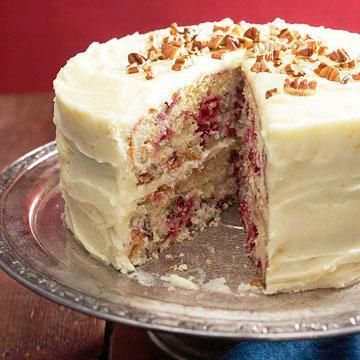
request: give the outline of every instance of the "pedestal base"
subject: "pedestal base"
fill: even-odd
[[[149,338],[151,354],[152,354],[152,359],[157,360],[203,360],[218,359],[239,342],[237,341],[226,339],[219,339],[177,334],[157,331],[148,331],[147,333]]]

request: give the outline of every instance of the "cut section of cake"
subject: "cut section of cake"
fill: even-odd
[[[59,73],[54,83],[56,97],[54,118],[60,162],[60,178],[65,204],[65,222],[75,236],[92,255],[124,272],[132,271],[175,241],[187,240],[210,224],[216,224],[222,211],[239,197],[239,207],[246,234],[246,249],[262,273],[266,291],[270,293],[349,285],[359,280],[360,260],[360,227],[356,219],[360,212],[360,170],[356,165],[360,160],[360,68],[357,62],[360,35],[302,25],[289,25],[280,20],[262,26],[227,20],[182,28],[174,24],[169,28],[142,35],[136,34],[102,44],[93,43],[87,51],[72,58]]]

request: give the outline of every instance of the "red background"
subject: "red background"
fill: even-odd
[[[142,32],[166,26],[175,21],[181,24],[190,24],[229,17],[239,20],[244,19],[255,22],[263,22],[270,21],[276,17],[281,17],[290,22],[301,22],[360,32],[360,0],[293,0],[246,0],[199,1],[195,0],[111,0],[107,1],[73,0],[0,0],[0,92],[20,92],[47,91],[52,89],[52,81],[60,67],[65,63],[68,58],[85,49],[93,41],[104,41],[113,37],[118,37],[138,30]]]

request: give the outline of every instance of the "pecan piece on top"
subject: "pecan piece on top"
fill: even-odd
[[[303,57],[308,58],[312,57],[318,50],[319,49],[319,45],[318,42],[314,41],[310,41],[306,42],[302,45],[296,49],[295,55],[299,57]]]
[[[300,77],[305,75],[305,71],[301,68],[301,66],[295,63],[290,63],[292,64],[287,64],[284,69],[287,75],[293,76],[296,77]]]
[[[145,75],[146,80],[152,80],[154,77],[151,66],[146,66],[148,67],[144,67],[144,71],[146,75],[146,77]]]
[[[130,65],[135,64],[140,65],[144,63],[145,62],[145,58],[141,55],[137,53],[130,53],[128,56],[128,61]]]
[[[175,62],[172,66],[172,70],[176,71],[180,71],[184,68],[186,60],[184,56],[180,56],[176,58]]]
[[[193,47],[199,49],[197,50],[202,50],[204,48],[208,45],[208,42],[205,40],[194,40],[193,45]]]
[[[331,59],[331,60],[335,62],[342,63],[346,62],[350,60],[350,56],[348,54],[345,49],[339,49],[335,50],[327,56]]]
[[[253,72],[259,73],[262,72],[270,72],[270,70],[267,65],[266,62],[259,57],[250,70]]]
[[[208,43],[208,45],[209,49],[214,50],[218,49],[222,42],[224,38],[224,36],[222,35],[216,35],[212,37]]]
[[[278,38],[282,39],[286,39],[289,44],[295,39],[295,37],[293,33],[287,28],[283,29],[282,29],[278,35]]]
[[[178,33],[178,27],[176,22],[175,22],[171,24],[170,27],[170,34],[174,36],[176,36]]]
[[[221,32],[225,32],[225,33],[229,31],[232,28],[228,25],[229,26],[221,26],[214,24],[213,31],[214,32],[220,31]]]
[[[355,68],[356,64],[356,60],[354,59],[352,60],[338,64],[340,65],[338,66],[342,69],[351,69]]]
[[[340,82],[340,76],[341,74],[340,70],[335,67],[322,62],[319,65],[314,71],[315,73],[321,77],[325,78],[328,80],[333,81]]]
[[[137,66],[130,66],[127,70],[128,74],[132,74],[140,72],[139,71],[139,70]]]
[[[213,51],[211,55],[212,58],[217,59],[222,59],[224,55],[226,52],[226,50],[218,49],[220,50]]]
[[[259,42],[260,40],[260,31],[255,27],[251,27],[245,31],[244,36],[245,37],[250,39],[254,42]]]
[[[232,51],[236,50],[240,45],[239,41],[235,38],[232,37],[228,35],[229,36],[226,36],[224,40],[225,46],[227,50]]]
[[[165,59],[172,59],[176,58],[177,55],[180,50],[182,44],[176,41],[173,41],[169,43],[164,43],[162,47],[162,54],[164,55]]]
[[[289,94],[291,95],[302,96],[310,96],[315,94],[316,90],[317,84],[316,80],[309,81],[306,79],[301,79],[297,78],[293,80],[288,78],[285,80],[284,87],[284,91]]]
[[[274,88],[267,90],[265,94],[265,98],[268,99],[278,93],[278,89],[277,88]]]
[[[184,65],[183,63],[174,63],[172,66],[172,70],[177,71],[181,71],[183,69]]]

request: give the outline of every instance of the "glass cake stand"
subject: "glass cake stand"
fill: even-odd
[[[312,338],[353,333],[360,331],[360,284],[341,290],[331,289],[267,296],[257,287],[247,285],[256,282],[256,270],[246,255],[242,243],[243,232],[235,206],[224,213],[218,227],[210,227],[190,241],[175,244],[158,259],[140,267],[136,273],[124,275],[92,258],[65,228],[62,218],[63,202],[59,187],[59,166],[56,147],[53,142],[34,150],[16,161],[0,174],[0,267],[25,286],[55,302],[114,323],[120,323],[147,328],[153,343],[174,358],[185,359],[188,351],[198,351],[198,358],[205,359],[208,353],[212,353],[214,344],[219,348],[228,346],[241,339],[266,339],[271,340]],[[171,273],[189,279],[196,291],[177,287],[168,281]],[[182,351],[183,355],[173,355]]]

